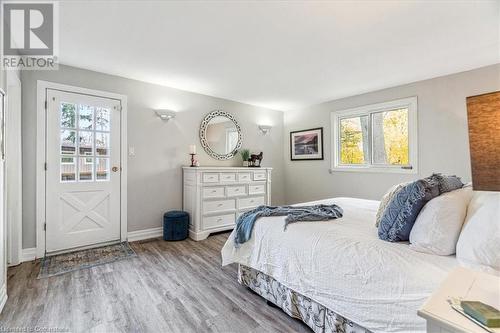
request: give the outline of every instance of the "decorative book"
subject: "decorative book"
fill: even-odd
[[[461,306],[465,313],[487,327],[500,327],[500,311],[495,308],[491,306],[478,301],[461,301]]]
[[[500,330],[497,329],[493,327],[489,327],[484,324],[480,321],[474,317],[466,313],[462,307],[462,303],[466,303],[471,301],[462,301],[461,299],[457,298],[449,298],[448,301],[452,309],[453,309],[472,321],[484,329],[488,332],[493,333],[499,332]],[[494,308],[492,308],[496,311],[499,311]],[[484,304],[485,303],[477,302],[478,303]]]

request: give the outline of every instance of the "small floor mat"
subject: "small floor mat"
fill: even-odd
[[[122,243],[78,251],[45,257],[42,261],[41,268],[38,277],[38,279],[50,277],[63,274],[81,269],[85,269],[99,265],[101,265],[137,256],[136,254],[127,241]]]

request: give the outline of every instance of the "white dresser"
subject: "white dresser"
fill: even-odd
[[[261,205],[271,205],[271,174],[272,168],[224,167],[183,167],[183,209],[190,214],[189,237],[197,241],[207,238],[211,233],[233,229],[238,216],[244,212]]]

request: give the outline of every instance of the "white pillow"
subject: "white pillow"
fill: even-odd
[[[469,205],[465,222],[457,244],[456,255],[460,262],[475,265],[484,265],[500,271],[500,192],[475,191]]]
[[[451,255],[455,253],[457,241],[459,237],[467,212],[467,208],[472,196],[472,187],[466,187],[460,189],[445,193],[429,201],[421,210],[410,233],[410,248],[416,251],[439,255]]]

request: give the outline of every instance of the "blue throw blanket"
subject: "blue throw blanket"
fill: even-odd
[[[343,209],[335,204],[329,205],[318,204],[320,205],[304,206],[260,206],[241,215],[236,222],[235,245],[237,246],[247,241],[251,238],[252,231],[255,223],[259,217],[272,216],[286,216],[284,228],[286,230],[288,224],[291,223],[301,221],[324,221],[343,217]]]

